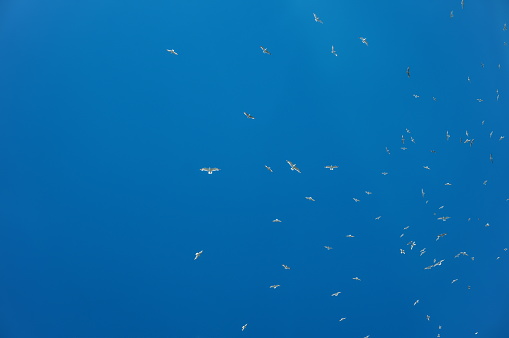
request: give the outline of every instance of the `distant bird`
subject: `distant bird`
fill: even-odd
[[[407,133],[411,133],[409,129],[407,128],[405,128]]]
[[[403,136],[402,134],[401,139],[402,144],[404,144],[405,140],[404,135]]]
[[[477,102],[483,102],[484,100],[479,98],[475,100],[479,101]]]
[[[276,219],[271,222],[283,222],[281,220],[277,219]]]
[[[415,144],[415,140],[412,136],[411,138],[410,136],[411,142]]]
[[[367,195],[371,195],[373,193],[369,191],[365,191],[365,192]]]
[[[314,13],[313,14],[315,22],[322,23],[323,25],[323,23],[319,17]]]
[[[438,153],[434,150],[430,150],[431,153]]]
[[[361,200],[354,198],[353,199],[355,202],[359,202]]]
[[[367,46],[368,46],[368,40],[367,42],[366,38],[362,37],[359,37],[359,38],[362,42],[363,43]]]
[[[247,322],[246,324],[242,326],[242,331],[244,331],[248,325]]]
[[[481,62],[481,66],[483,69],[485,65],[483,65],[485,64]]]
[[[449,135],[448,131],[446,131],[446,140],[448,141],[450,137],[450,133]]]
[[[503,31],[506,31],[507,30],[507,26],[505,22],[503,26]]]
[[[263,53],[266,54],[271,55],[271,53],[266,49],[268,48],[265,48],[262,46],[259,47],[261,48]]]
[[[382,172],[381,174],[385,176],[386,175],[388,175],[388,172]]]
[[[377,220],[378,220],[382,217],[380,216],[379,216],[374,219]]]
[[[426,315],[426,318],[429,322],[430,320],[430,316],[428,315]]]
[[[332,46],[331,53],[336,56],[338,56],[336,51],[335,50],[333,44]]]
[[[470,84],[471,82],[471,80],[469,76],[468,75],[467,80]]]
[[[343,321],[347,318],[344,317],[340,319],[339,318],[339,322]]]
[[[203,252],[203,250],[200,251],[196,253],[195,252],[195,256],[194,260],[196,260],[200,257]]]
[[[457,279],[453,279],[455,280],[452,280],[451,284],[455,283],[455,282],[459,280]]]
[[[328,250],[334,249],[332,247],[328,246],[324,246],[324,248],[326,248]]]
[[[289,270],[292,269],[288,266],[284,264],[282,264],[282,265],[285,270]]]
[[[419,300],[416,300],[413,304],[414,306],[419,303]]]
[[[316,201],[311,197],[305,197],[306,199],[312,201]]]
[[[445,220],[452,218],[448,216],[444,216],[442,217],[437,218],[438,220],[447,221]]]
[[[170,49],[166,49],[166,51],[174,55],[178,55],[175,51],[174,49],[168,50]]]
[[[464,0],[461,0],[461,6],[463,10],[464,8]]]
[[[423,166],[424,169],[430,170],[430,167],[428,166]]]
[[[437,98],[436,97],[432,97],[433,101],[437,101]]]
[[[330,295],[332,296],[337,296],[342,292],[337,292],[332,294]]]
[[[273,171],[269,166],[265,165],[265,168],[271,172],[273,172]]]
[[[286,160],[286,161],[290,166],[292,171],[293,170],[294,170],[298,172],[298,173],[302,173],[301,172],[297,166],[290,161]]]
[[[408,78],[410,78],[411,77],[410,72],[410,67],[407,67],[406,73]]]
[[[255,119],[253,116],[248,113],[244,112],[244,115],[249,119]]]
[[[353,277],[355,278],[351,278],[355,280],[361,281],[361,279],[357,277]]]
[[[506,137],[504,136],[500,136],[499,139],[500,142],[502,140]]]
[[[450,183],[445,183],[444,185],[449,186],[453,185]]]
[[[279,285],[272,285],[268,287],[271,288],[275,289],[281,286]]]
[[[350,235],[346,235],[346,237],[350,238],[354,238],[355,236],[348,234]]]
[[[493,163],[493,155],[491,154],[490,153],[489,158],[491,163]]]
[[[402,249],[400,249],[400,252],[401,254],[405,254],[405,251]]]
[[[326,166],[324,167],[330,170],[333,170],[339,167],[335,165],[327,165],[329,166]]]
[[[390,155],[391,154],[389,149],[386,147],[385,148],[386,152]]]
[[[210,174],[211,174],[216,171],[220,171],[222,169],[216,168],[212,168],[208,167],[210,168],[201,168],[200,171],[207,171],[209,175]]]
[[[483,181],[483,185],[487,185],[488,180],[484,180],[486,181]]]
[[[450,18],[453,18],[454,16],[453,11],[450,11]]]
[[[419,98],[420,96],[416,94],[411,95],[415,98]]]
[[[447,235],[447,233],[441,233],[443,234],[439,234],[436,239],[437,242],[441,237],[443,237]],[[440,263],[439,265],[441,265]]]
[[[421,195],[424,199],[425,193],[423,189],[421,189],[421,190]]]

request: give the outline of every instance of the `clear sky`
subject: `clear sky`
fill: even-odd
[[[509,338],[509,233],[509,117],[509,31],[502,28],[509,19],[509,3],[504,0],[465,0],[464,10],[459,1],[224,1],[2,0],[0,8],[0,338],[118,338],[349,337],[354,338],[459,337]],[[210,175],[198,169],[213,166],[222,169]],[[286,159],[296,164],[302,173],[291,171]],[[268,49],[272,55],[263,54],[260,45]],[[315,12],[324,24],[313,21]],[[340,166],[331,172],[324,165]]]

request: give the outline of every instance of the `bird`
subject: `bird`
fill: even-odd
[[[431,153],[438,153],[434,150],[430,150]]]
[[[407,226],[402,229],[405,230],[406,230],[411,226]]]
[[[306,199],[312,201],[316,201],[311,197],[305,197]]]
[[[178,55],[175,51],[174,49],[168,50],[170,49],[166,49],[166,51],[174,55]]]
[[[507,30],[507,26],[505,22],[503,26],[503,31],[506,31]]]
[[[463,10],[464,8],[464,0],[461,0],[461,6]]]
[[[411,138],[410,136],[411,142],[415,144],[415,140],[412,136]]]
[[[265,167],[268,171],[273,172],[273,171],[269,166],[265,165]]]
[[[279,287],[281,285],[272,285],[268,287],[271,288],[275,289]]]
[[[420,256],[422,256],[425,252],[426,254],[426,248],[422,249],[420,251]]]
[[[324,248],[326,248],[328,250],[334,249],[332,247],[328,246],[324,246]]]
[[[354,198],[353,199],[355,202],[359,202],[361,200]]]
[[[419,300],[416,300],[413,304],[414,306],[419,303]]]
[[[416,94],[411,95],[415,98],[419,98],[420,96]]]
[[[404,144],[405,140],[404,135],[403,136],[402,134],[401,139],[402,144]]]
[[[489,158],[491,163],[493,163],[493,155],[491,154],[490,153]]]
[[[423,189],[421,189],[421,190],[421,195],[424,199],[425,193]]]
[[[452,184],[450,183],[445,183],[444,185],[448,186],[452,186]]]
[[[447,233],[441,233],[443,234],[439,234],[436,239],[437,242],[441,237],[443,237],[447,235]],[[437,264],[440,265],[442,264]]]
[[[479,98],[475,100],[479,101],[477,102],[483,102],[484,100]]]
[[[386,175],[388,175],[388,172],[382,172],[381,174],[385,176]]]
[[[268,48],[265,48],[262,46],[259,47],[261,48],[263,53],[266,54],[271,55],[271,53],[266,49]]]
[[[290,166],[292,171],[293,170],[294,170],[298,172],[298,173],[302,173],[301,172],[297,166],[290,161],[286,160],[286,161]]]
[[[379,216],[374,219],[377,220],[378,220],[382,217],[380,216]]]
[[[330,170],[333,170],[339,167],[335,165],[327,165],[329,166],[326,166],[324,167]]]
[[[437,98],[436,97],[432,97],[433,101],[437,101]]]
[[[353,238],[356,237],[350,234],[345,236],[349,238]]]
[[[442,217],[436,218],[439,220],[445,221],[450,218],[452,218],[448,216],[444,216]]]
[[[244,115],[249,119],[255,119],[253,116],[248,113],[244,112]]]
[[[483,180],[483,185],[486,185],[488,181],[489,180],[485,180],[484,182]]]
[[[428,315],[426,315],[426,318],[429,322],[430,320],[430,316]]]
[[[470,84],[471,82],[471,80],[469,76],[468,75],[467,80]]]
[[[491,131],[489,135],[490,135],[490,138],[492,138],[493,131]]]
[[[365,192],[367,195],[371,195],[373,193],[369,191],[365,191]]]
[[[353,277],[355,278],[351,278],[355,280],[361,281],[361,279],[357,277]]]
[[[343,321],[347,318],[344,317],[340,319],[339,318],[339,322]]]
[[[282,264],[282,265],[285,270],[289,270],[292,269],[288,266],[284,264]]]
[[[331,53],[336,56],[338,56],[336,51],[335,50],[333,44],[332,46]]]
[[[455,282],[459,280],[457,279],[453,279],[455,280],[452,280],[451,284],[455,283]]]
[[[195,252],[195,256],[194,260],[196,260],[200,257],[203,252],[203,250],[200,251],[196,253]]]
[[[405,251],[402,249],[400,249],[400,252],[401,254],[405,254]]]
[[[407,67],[406,73],[408,78],[410,78],[411,77],[410,72],[410,67]]]
[[[337,296],[342,292],[336,292],[332,294],[330,295],[332,296]]]
[[[453,18],[454,16],[453,11],[450,11],[450,18]]]
[[[242,330],[243,332],[246,328],[248,324],[246,322],[246,324],[242,326]]]
[[[423,166],[424,169],[430,170],[429,166]]]
[[[322,23],[323,25],[323,23],[319,17],[314,13],[313,14],[315,22]]]
[[[368,46],[368,40],[367,42],[366,38],[362,37],[359,37],[359,38],[362,42],[363,43],[367,46]]]
[[[275,219],[271,222],[282,222],[282,221],[278,219]]]
[[[407,128],[405,128],[407,133],[411,133],[409,129]]]
[[[390,155],[391,154],[389,149],[386,147],[385,148],[386,152]]]
[[[450,137],[450,133],[449,135],[448,131],[446,131],[446,140],[448,141]]]
[[[402,147],[399,149],[406,150],[409,148],[403,147]]]
[[[208,167],[210,168],[201,168],[200,171],[206,171],[209,173],[207,174],[211,174],[215,171],[218,171],[222,169],[216,168],[212,168]]]
[[[504,136],[500,136],[499,139],[500,142],[502,140],[506,137]]]

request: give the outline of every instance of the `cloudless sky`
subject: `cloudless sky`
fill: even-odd
[[[0,337],[15,338],[64,337],[93,338],[368,337],[509,337],[509,234],[508,226],[509,112],[509,31],[502,28],[509,19],[509,2],[502,0],[473,0],[437,1],[133,1],[3,0],[0,7]],[[213,166],[222,169],[210,175],[198,169]],[[286,159],[296,164],[302,172],[291,171]],[[435,259],[444,263],[429,270]],[[334,172],[323,167],[327,165],[338,165]],[[272,55],[263,54],[260,45],[268,49]],[[314,22],[313,12],[324,22]],[[338,56],[330,53],[333,44]]]

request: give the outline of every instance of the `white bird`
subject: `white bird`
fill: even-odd
[[[464,8],[464,0],[461,0],[461,6],[463,10]]]
[[[354,198],[353,199],[355,202],[359,202],[361,200]]]
[[[332,46],[331,53],[336,56],[338,56],[336,51],[335,50],[333,44]]]
[[[283,222],[281,220],[277,219],[276,219],[271,222]]]
[[[222,169],[216,168],[212,168],[208,167],[210,168],[201,168],[200,171],[206,171],[209,173],[207,174],[212,174],[213,172],[221,170]]]
[[[203,250],[200,251],[196,253],[195,252],[195,256],[194,260],[196,260],[200,257],[203,252]]]
[[[369,191],[365,191],[365,192],[367,195],[371,195],[373,193]]]
[[[400,252],[401,254],[405,254],[405,251],[402,249],[400,249]]]
[[[451,284],[455,283],[455,282],[459,280],[457,279],[453,279],[455,280],[452,280]]]
[[[324,167],[330,170],[333,170],[339,167],[335,165],[327,165],[329,166],[326,166]]]
[[[328,250],[334,249],[332,247],[328,246],[324,246],[324,248],[326,248]]]
[[[419,300],[416,300],[413,304],[414,306],[419,303]]]
[[[450,11],[450,18],[453,18],[454,16],[453,11]]]
[[[426,315],[426,318],[429,322],[430,320],[430,316],[428,315]]]
[[[448,141],[450,137],[450,133],[449,135],[448,131],[446,131],[446,140]]]
[[[344,317],[340,319],[339,318],[339,322],[343,321],[347,318]]]
[[[282,265],[285,270],[289,270],[292,269],[288,266],[284,264],[282,264]]]
[[[273,171],[269,166],[265,165],[265,168],[271,172],[273,172]]]
[[[305,197],[306,199],[312,201],[316,201],[311,197]]]
[[[389,149],[386,147],[385,146],[386,152],[390,155],[391,154]]]
[[[244,112],[244,115],[249,119],[255,119],[253,116],[248,113]]]
[[[503,26],[503,31],[506,31],[507,30],[507,26],[505,22]]]
[[[448,216],[444,216],[442,217],[436,218],[439,220],[445,221],[450,218],[452,218]]]
[[[380,216],[379,216],[374,219],[377,220],[378,220],[382,217]]]
[[[407,133],[411,133],[409,129],[407,128],[405,128]]]
[[[263,53],[266,54],[271,55],[271,53],[266,49],[268,48],[265,48],[262,46],[259,47],[261,48]]]
[[[500,136],[499,139],[500,142],[502,140],[506,137],[504,136]]]
[[[281,285],[272,285],[268,287],[271,288],[275,289],[279,287]]]
[[[382,172],[381,174],[385,176],[386,175],[388,175],[388,172]]]
[[[330,295],[332,296],[337,296],[342,292],[337,292],[332,294]]]
[[[297,166],[290,161],[286,160],[286,161],[290,166],[292,171],[293,170],[294,170],[298,172],[298,173],[302,173],[301,172]]]
[[[355,280],[361,281],[361,279],[357,277],[353,277],[355,278],[351,278]]]
[[[242,330],[243,332],[246,328],[248,324],[246,322],[246,324],[242,326]]]
[[[430,170],[429,166],[423,166],[424,169]]]
[[[441,233],[443,234],[439,234],[436,239],[437,242],[440,238],[445,236],[446,235],[448,234],[446,233]],[[437,264],[440,265],[442,264]]]
[[[445,183],[444,185],[448,186],[452,186],[452,184],[450,183]]]
[[[359,38],[362,42],[363,43],[367,46],[368,46],[368,40],[367,42],[366,38],[362,37],[359,37]]]
[[[411,95],[415,98],[419,98],[420,96],[416,94]]]
[[[173,50],[175,49],[168,50],[170,49],[167,49],[165,50],[174,55],[179,55]]]
[[[425,193],[423,189],[421,189],[421,190],[421,195],[424,199]]]
[[[349,238],[353,238],[356,237],[350,234],[345,236]]]
[[[323,25],[323,23],[319,17],[314,13],[313,14],[315,22],[322,23]]]

